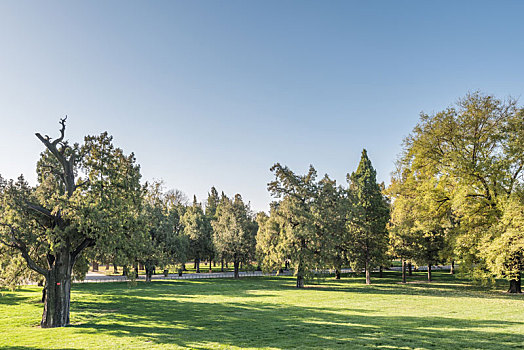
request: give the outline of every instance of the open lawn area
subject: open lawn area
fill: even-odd
[[[369,348],[396,349],[524,349],[524,295],[510,295],[498,290],[486,290],[442,272],[434,272],[435,281],[431,284],[423,283],[425,273],[417,273],[406,286],[399,283],[400,274],[388,271],[383,279],[373,278],[372,286],[365,286],[361,277],[345,277],[338,282],[330,278],[318,284],[312,284],[301,290],[294,288],[295,280],[291,277],[275,277],[234,279],[187,280],[146,283],[141,282],[134,286],[123,283],[74,284],[72,292],[71,327],[41,330],[38,325],[42,314],[41,288],[31,286],[22,288],[14,292],[2,291],[0,299],[0,347],[16,349],[132,349],[140,348],[163,349],[192,348],[196,349],[263,348],[279,349],[296,348],[348,349]]]

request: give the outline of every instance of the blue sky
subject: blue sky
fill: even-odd
[[[231,195],[238,192],[257,210],[267,209],[270,198],[265,185],[273,178],[268,169],[277,161],[303,173],[310,164],[345,184],[345,175],[357,167],[362,148],[366,148],[381,180],[387,184],[403,139],[416,124],[420,111],[431,113],[447,107],[469,91],[480,90],[503,98],[509,95],[520,98],[524,92],[524,2],[516,1],[201,1],[125,1],[47,2],[0,1],[0,175],[11,179],[22,173],[34,184],[34,168],[42,147],[33,132],[57,135],[59,118],[68,115],[67,137],[72,141],[80,141],[84,135],[107,131],[114,136],[116,145],[136,154],[144,179],[163,179],[167,187],[179,189],[202,200],[213,185]]]

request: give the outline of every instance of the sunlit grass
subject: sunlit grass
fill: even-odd
[[[0,300],[0,346],[18,349],[51,349],[186,348],[204,349],[213,348],[272,348],[276,349],[299,348],[347,349],[364,348],[404,349],[479,349],[524,348],[524,296],[507,294],[497,290],[488,290],[470,285],[443,272],[435,272],[435,283],[422,283],[425,275],[421,272],[411,279],[422,282],[401,285],[398,273],[386,273],[383,279],[374,278],[372,286],[364,286],[362,278],[345,277],[340,281],[329,279],[301,290],[293,288],[294,282],[291,277],[167,281],[148,284],[141,282],[135,287],[122,283],[78,284],[73,286],[72,326],[58,329],[40,329],[38,325],[43,307],[38,301],[41,289],[34,287],[25,287],[15,292],[3,291]]]

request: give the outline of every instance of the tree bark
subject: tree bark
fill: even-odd
[[[408,275],[411,276],[412,276],[412,265],[410,261],[408,264]]]
[[[404,259],[402,259],[402,283],[406,283],[406,263]]]
[[[515,279],[510,280],[510,286],[508,290],[508,293],[522,293],[521,284],[521,278],[520,273],[519,271],[518,277]]]
[[[240,264],[238,260],[235,259],[234,262],[234,278],[237,279],[239,278],[239,264]]]
[[[304,276],[300,274],[297,274],[296,287],[297,288],[304,288]]]
[[[224,259],[221,259],[221,272],[224,272]]]
[[[340,280],[341,276],[341,271],[339,267],[336,267],[335,270],[335,279]]]
[[[116,274],[118,273],[118,268],[116,264],[117,263],[113,263],[113,269],[114,269],[113,273]]]
[[[196,273],[200,273],[200,263],[199,259],[195,258],[194,265],[194,267],[196,271]]]
[[[367,285],[371,284],[370,271],[369,267],[369,263],[370,262],[366,261],[365,265],[365,269],[366,285]]]
[[[379,278],[383,278],[383,266],[380,266],[379,269]]]
[[[453,259],[451,262],[450,274],[454,274],[455,267],[454,266],[455,262]]]
[[[62,327],[68,325],[70,320],[69,316],[70,308],[71,277],[73,261],[72,263],[69,252],[56,256],[51,269],[47,272],[46,276],[44,308],[41,323],[42,328]]]
[[[147,265],[146,263],[145,268],[146,282],[151,282],[152,278],[153,270],[154,268]]]
[[[93,261],[92,264],[92,271],[94,272],[98,272],[99,270],[99,264],[95,261]]]
[[[427,273],[428,282],[431,282],[432,280],[432,265],[430,264],[428,264],[428,268]]]

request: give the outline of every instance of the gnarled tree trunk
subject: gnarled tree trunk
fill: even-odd
[[[72,261],[69,252],[64,252],[56,255],[52,263],[51,269],[47,271],[46,275],[44,308],[41,323],[41,328],[61,327],[69,324],[70,304],[71,282],[71,277],[74,261]]]

